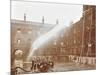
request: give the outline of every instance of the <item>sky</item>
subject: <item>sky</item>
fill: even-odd
[[[44,16],[45,23],[54,24],[56,24],[56,21],[58,18],[59,24],[67,25],[68,26],[71,22],[75,22],[79,20],[81,18],[83,10],[82,7],[83,9],[82,5],[78,5],[74,4],[76,5],[66,4],[60,4],[48,3],[32,2],[16,1],[12,1],[11,6],[11,19],[15,19],[22,20],[24,19],[24,12],[26,15],[26,20],[29,21],[38,22],[42,22],[42,17]]]

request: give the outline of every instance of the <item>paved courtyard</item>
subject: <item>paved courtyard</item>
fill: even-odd
[[[75,63],[60,63],[56,64],[53,70],[54,72],[65,71],[73,71],[86,70],[95,70],[96,69],[95,65],[88,65]]]
[[[87,70],[95,70],[96,68],[96,66],[95,65],[91,65],[81,64],[70,62],[66,63],[56,63],[53,69],[47,71],[50,72],[61,72],[74,71]],[[20,75],[24,74],[28,74],[37,73],[41,73],[39,72],[33,72],[32,73],[29,68],[26,69],[31,72],[26,72],[25,71],[19,72],[21,73],[17,75],[19,75],[22,74]]]

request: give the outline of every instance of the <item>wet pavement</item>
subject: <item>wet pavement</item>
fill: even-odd
[[[69,71],[73,71],[86,70],[95,70],[96,69],[95,65],[90,65],[82,64],[74,63],[70,62],[72,63],[57,63],[53,69],[54,72]]]
[[[54,68],[48,70],[48,72],[61,72],[74,71],[87,70],[95,70],[96,68],[96,66],[95,65],[91,65],[81,64],[70,62],[66,63],[56,63],[54,67]],[[41,73],[42,72],[34,71],[35,72],[30,71],[31,72],[19,72],[21,73],[17,75],[19,75],[22,74],[20,75],[25,74],[37,73]]]

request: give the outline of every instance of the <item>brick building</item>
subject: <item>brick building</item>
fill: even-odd
[[[96,7],[92,5],[91,6],[89,5],[84,5],[83,8],[83,15],[80,19],[80,20],[75,23],[70,25],[71,26],[66,28],[59,34],[59,38],[56,38],[58,39],[52,41],[51,44],[49,43],[51,45],[45,46],[46,47],[42,50],[44,50],[43,54],[45,55],[49,55],[54,56],[58,58],[58,60],[60,60],[59,58],[63,59],[63,57],[66,58],[62,61],[66,60],[68,55],[72,55],[80,57],[91,57],[95,58],[96,56],[96,13],[95,15],[96,11]]]

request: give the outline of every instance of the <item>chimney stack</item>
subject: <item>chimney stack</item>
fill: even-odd
[[[24,21],[26,21],[26,14],[24,12]]]
[[[42,22],[44,25],[44,15],[42,18]]]
[[[59,24],[58,18],[56,21],[56,24]]]

